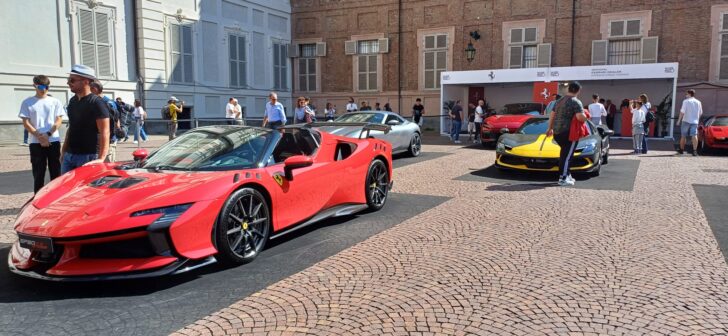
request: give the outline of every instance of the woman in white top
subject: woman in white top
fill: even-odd
[[[645,114],[645,121],[643,125],[644,129],[644,134],[642,142],[642,154],[646,154],[648,150],[647,143],[647,137],[649,136],[650,122],[648,122],[646,118],[651,108],[651,104],[646,94],[641,94],[638,99],[643,103],[642,109]]]
[[[135,107],[133,113],[134,118],[137,129],[134,134],[134,144],[138,143],[138,137],[141,136],[143,142],[147,142],[147,136],[143,127],[144,121],[147,117],[146,111],[142,108],[140,100],[136,99],[134,102]]]
[[[645,112],[643,108],[643,103],[640,101],[632,101],[631,105],[632,119],[633,146],[634,150],[634,154],[642,154],[642,143],[644,135]]]
[[[324,110],[325,116],[325,120],[328,121],[333,121],[335,118],[336,111],[332,104],[333,103],[327,102],[326,105],[325,112]]]

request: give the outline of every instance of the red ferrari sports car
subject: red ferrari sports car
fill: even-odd
[[[699,149],[702,151],[718,148],[723,149],[728,149],[728,115],[714,115],[705,120],[703,124],[698,127]]]
[[[525,121],[534,116],[530,114],[508,114],[504,115],[494,115],[485,119],[482,125],[481,136],[483,146],[494,145],[496,144],[501,134],[511,134],[518,130]]]
[[[209,126],[195,129],[162,146],[149,156],[143,148],[134,153],[135,161],[84,166],[55,179],[41,190],[21,210],[14,227],[18,237],[7,258],[10,270],[18,274],[41,279],[75,281],[138,278],[180,273],[218,261],[230,264],[240,264],[253,260],[265,246],[267,240],[326,218],[351,214],[367,209],[378,210],[384,206],[392,183],[391,144],[368,136],[370,130],[388,131],[388,125],[360,124],[362,134],[358,139],[338,136],[318,130],[315,125],[285,127],[278,130],[238,126]]]

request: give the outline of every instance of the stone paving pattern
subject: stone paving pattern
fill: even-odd
[[[451,146],[425,145],[423,151],[451,154],[395,169],[395,193],[447,196],[454,198],[238,302],[176,332],[175,335],[265,334],[277,335],[309,334],[313,335],[498,334],[528,335],[585,334],[728,335],[728,269],[692,188],[691,184],[728,184],[728,174],[719,171],[726,166],[726,157],[671,156],[672,152],[656,152],[643,156],[620,156],[628,150],[613,150],[611,160],[630,159],[641,160],[633,192],[549,187],[510,186],[452,179],[493,164],[494,152]],[[30,194],[0,195],[0,243],[13,241],[11,226],[18,207]],[[0,172],[29,169],[24,147],[0,147]]]

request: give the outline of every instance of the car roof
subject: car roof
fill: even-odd
[[[348,112],[341,115],[352,114],[372,114],[379,113],[387,115],[394,115],[401,116],[401,115],[395,112],[385,111],[370,110],[368,111],[360,111]]]

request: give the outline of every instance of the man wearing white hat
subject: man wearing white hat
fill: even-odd
[[[67,83],[70,90],[76,95],[70,99],[67,109],[67,114],[69,121],[68,129],[61,149],[62,163],[61,172],[65,173],[81,166],[88,164],[101,163],[108,153],[110,132],[109,127],[109,111],[105,102],[97,96],[91,93],[90,83],[96,79],[94,69],[83,65],[74,65],[69,75]]]

